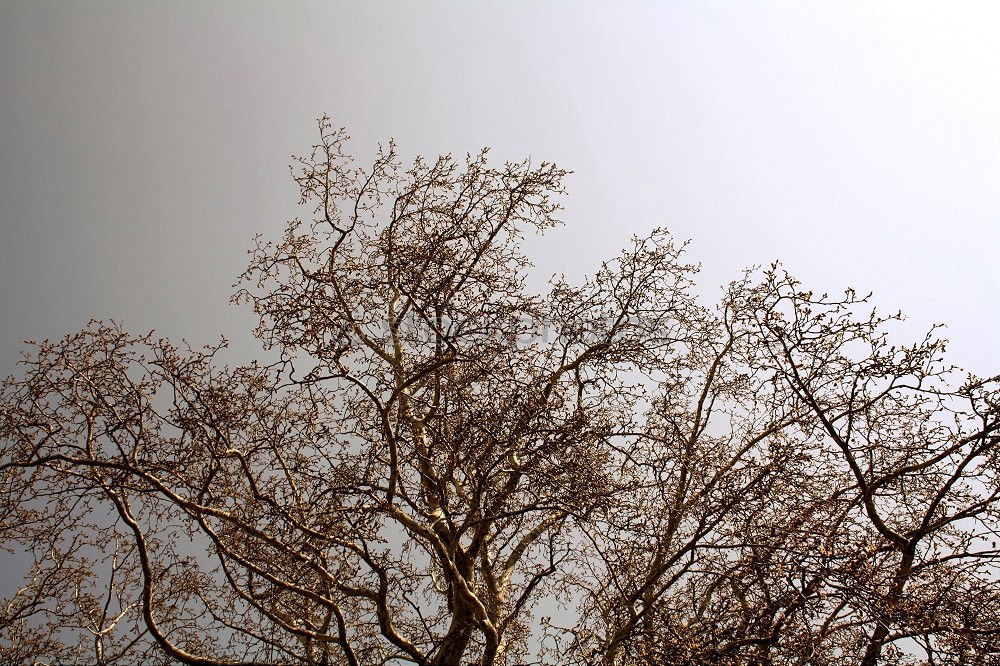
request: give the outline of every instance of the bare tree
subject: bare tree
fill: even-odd
[[[490,166],[485,153],[402,166],[391,143],[363,170],[345,152],[346,135],[323,118],[319,144],[292,169],[313,220],[289,222],[279,242],[258,241],[236,297],[261,315],[256,335],[280,361],[229,368],[214,360],[224,343],[195,350],[98,322],[59,341],[37,343],[2,393],[2,536],[9,551],[26,550],[34,559],[25,581],[0,610],[0,655],[9,662],[248,664],[753,664],[1000,663],[1000,585],[996,545],[1000,491],[1000,397],[996,379],[955,378],[934,335],[905,348],[886,339],[891,323],[850,290],[842,297],[814,296],[776,266],[732,283],[718,307],[701,306],[690,292],[696,269],[666,232],[657,229],[577,286],[556,278],[545,295],[526,291],[522,234],[555,226],[566,172],[549,163]]]

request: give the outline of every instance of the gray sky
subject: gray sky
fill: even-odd
[[[692,242],[692,257],[704,263],[703,283],[712,289],[738,276],[742,268],[779,258],[811,288],[874,290],[878,306],[910,313],[909,336],[938,321],[950,323],[951,359],[981,374],[1000,373],[1000,272],[996,266],[1000,237],[1000,4],[919,2],[425,3],[49,2],[0,0],[0,375],[12,371],[22,337],[53,337],[80,328],[90,317],[119,319],[132,329],[208,342],[224,331],[245,352],[251,316],[226,304],[253,234],[276,235],[283,220],[296,214],[296,191],[288,176],[289,154],[305,151],[315,138],[314,118],[325,112],[352,130],[357,154],[368,155],[378,141],[395,136],[405,156],[471,151],[490,144],[497,159],[546,158],[573,170],[564,227],[529,245],[541,275],[561,271],[577,278],[626,244],[628,236],[662,225]]]

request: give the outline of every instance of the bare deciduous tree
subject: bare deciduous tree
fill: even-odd
[[[551,163],[489,166],[486,153],[401,166],[392,143],[362,170],[344,152],[346,135],[322,119],[319,144],[292,169],[313,220],[290,222],[278,243],[258,241],[236,297],[261,315],[256,335],[281,360],[230,368],[215,361],[220,345],[195,350],[98,322],[59,341],[38,343],[2,394],[2,535],[9,551],[28,549],[35,563],[0,612],[0,655],[12,662],[247,664],[753,664],[1000,663],[1000,582],[997,569],[1000,484],[1000,396],[996,379],[956,378],[933,334],[908,348],[889,344],[885,318],[849,289],[843,297],[814,296],[776,266],[733,282],[716,308],[700,305],[690,292],[696,269],[666,232],[654,231],[578,286],[556,278],[543,296],[526,291],[522,234],[555,226],[565,172]]]

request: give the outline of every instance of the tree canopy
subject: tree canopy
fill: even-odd
[[[229,367],[215,360],[224,343],[197,349],[98,322],[60,340],[37,342],[0,395],[0,534],[8,552],[28,552],[33,561],[23,583],[0,607],[0,655],[8,662],[373,665],[658,664],[1000,664],[1000,517],[1000,380],[964,375],[947,364],[935,332],[908,346],[888,337],[896,315],[882,315],[851,289],[837,296],[813,294],[778,266],[746,272],[708,306],[692,293],[697,268],[667,231],[653,230],[577,285],[557,276],[544,294],[527,290],[523,237],[557,225],[565,171],[549,162],[491,165],[487,152],[402,164],[391,142],[364,168],[346,153],[347,134],[323,118],[318,145],[292,166],[309,219],[290,221],[276,242],[257,238],[235,299],[261,315],[255,334],[276,360]]]

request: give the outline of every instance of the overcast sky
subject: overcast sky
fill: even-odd
[[[208,343],[224,332],[248,355],[249,314],[226,304],[253,234],[276,235],[283,220],[298,213],[287,167],[291,153],[304,152],[315,138],[315,118],[324,112],[353,132],[355,153],[369,155],[377,142],[395,136],[404,156],[472,151],[490,144],[497,159],[545,158],[573,170],[564,227],[529,245],[541,276],[560,271],[577,278],[625,245],[629,236],[661,225],[692,241],[691,257],[703,263],[706,294],[739,275],[743,267],[781,259],[809,288],[873,290],[879,307],[910,313],[911,336],[935,322],[948,322],[952,360],[982,374],[1000,373],[1000,271],[1000,3],[869,2],[429,3],[48,2],[0,0],[0,375],[13,371],[21,338],[59,336],[95,318],[117,318],[131,328]]]

